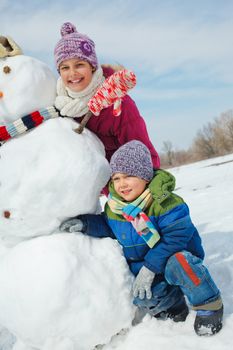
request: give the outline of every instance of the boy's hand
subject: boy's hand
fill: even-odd
[[[74,218],[73,219],[69,219],[64,221],[60,226],[60,231],[67,232],[71,232],[69,233],[76,232],[82,232],[82,231],[84,227],[83,223],[80,219]]]
[[[140,269],[140,270],[134,282],[133,287],[133,295],[135,298],[139,296],[140,299],[144,299],[146,297],[147,299],[151,299],[152,296],[151,287],[155,274],[155,273],[150,270],[144,266]]]

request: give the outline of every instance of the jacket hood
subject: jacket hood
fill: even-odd
[[[148,186],[151,191],[152,195],[154,199],[161,203],[170,196],[171,192],[174,191],[175,187],[175,177],[170,173],[164,170],[160,169],[155,171],[155,175],[151,181]]]

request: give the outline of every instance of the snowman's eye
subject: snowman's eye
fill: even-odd
[[[11,68],[8,66],[4,66],[3,68],[3,72],[6,74],[10,73],[11,72]]]

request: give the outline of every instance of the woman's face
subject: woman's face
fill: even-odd
[[[60,64],[59,68],[59,72],[64,85],[74,92],[80,92],[86,88],[90,83],[92,79],[93,69],[93,67],[87,62],[76,58],[72,58],[64,61]]]

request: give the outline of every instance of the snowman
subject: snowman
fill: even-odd
[[[54,101],[56,80],[49,68],[43,63],[34,58],[25,56],[19,47],[11,38],[0,36],[0,127],[6,128],[17,135],[0,147],[0,308],[0,348],[6,350],[92,350],[96,345],[108,343],[113,335],[131,324],[134,312],[131,300],[130,290],[132,278],[120,248],[116,241],[109,239],[96,239],[79,234],[61,233],[58,226],[64,219],[86,213],[96,213],[99,201],[99,193],[109,179],[109,165],[105,158],[104,147],[98,138],[87,129],[80,135],[74,132],[78,124],[69,118],[59,118],[54,114],[37,127],[18,137],[25,125],[14,122],[23,116],[32,116],[35,124],[38,116],[32,113],[36,110],[51,111],[47,106],[52,106]]]

